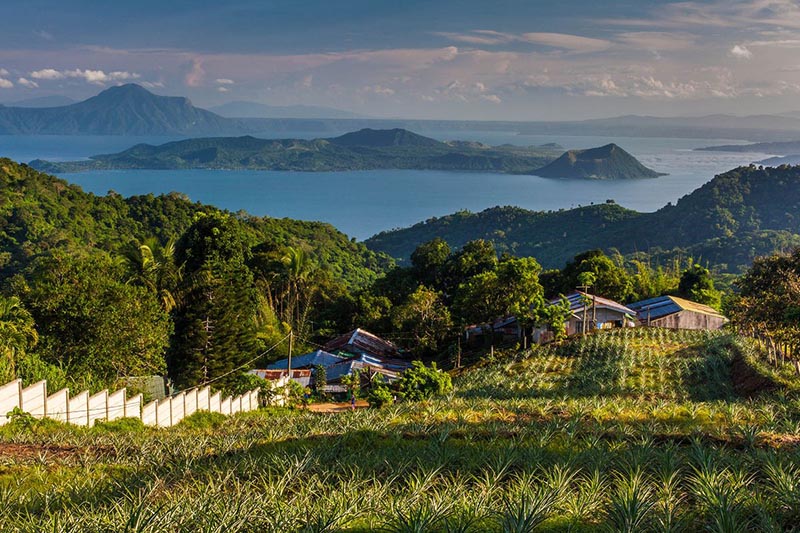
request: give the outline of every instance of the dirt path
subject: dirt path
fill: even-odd
[[[330,402],[328,403],[313,403],[309,405],[308,409],[313,412],[322,413],[329,413],[344,412],[350,410],[351,406],[349,402],[335,403]],[[356,408],[361,409],[370,407],[369,406],[366,400],[358,400],[356,403]]]

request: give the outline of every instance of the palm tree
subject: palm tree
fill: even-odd
[[[0,297],[0,352],[7,363],[12,377],[16,377],[16,371],[17,363],[21,356],[38,342],[38,337],[33,317],[22,305],[18,297]]]
[[[165,311],[169,313],[177,306],[175,294],[183,275],[183,269],[175,263],[175,240],[171,239],[163,246],[154,238],[150,238],[141,243],[133,243],[123,252],[131,275],[129,279],[129,283],[136,283],[145,287],[157,294]]]

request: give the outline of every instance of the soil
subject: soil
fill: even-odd
[[[321,413],[332,413],[343,412],[351,410],[351,406],[350,402],[334,403],[331,402],[327,403],[314,403],[309,405],[308,410],[312,412]],[[364,400],[358,400],[356,403],[356,409],[363,409],[369,407],[368,403]]]

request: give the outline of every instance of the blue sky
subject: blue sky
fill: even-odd
[[[88,0],[5,0],[0,38],[0,103],[58,93],[82,99],[116,83],[137,82],[158,93],[190,96],[196,104],[208,106],[232,100],[250,100],[279,105],[302,104],[331,106],[377,116],[523,120],[596,117],[630,113],[668,115],[708,113],[768,113],[800,109],[800,7],[796,0],[715,0],[694,2],[569,0],[555,1],[387,1],[381,0],[273,1],[139,0],[135,2]]]

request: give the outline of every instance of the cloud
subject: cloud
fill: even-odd
[[[39,80],[82,79],[88,83],[99,85],[103,85],[107,83],[114,82],[132,80],[140,78],[138,73],[123,71],[106,72],[102,70],[83,69],[63,70],[58,70],[50,68],[30,72],[30,77]]]
[[[391,96],[395,94],[395,90],[391,88],[380,85],[374,85],[370,86],[364,86],[358,91],[362,94],[373,94],[381,96]]]
[[[9,89],[14,87],[14,83],[9,80],[2,78],[0,78],[0,89]]]
[[[7,76],[9,73],[9,71],[4,68],[0,68],[0,76]]]
[[[221,86],[217,88],[217,91],[221,93],[225,93],[229,92],[229,89],[227,87]]]
[[[38,83],[23,77],[20,77],[17,81],[18,84],[25,87],[30,88],[37,88],[39,87]]]
[[[201,85],[205,75],[205,71],[203,65],[203,60],[200,58],[194,58],[192,61],[191,67],[185,77],[185,84],[191,87],[197,87]]]
[[[733,46],[729,52],[732,57],[739,59],[748,59],[752,58],[753,54],[746,46],[737,44]]]
[[[595,52],[608,49],[612,43],[606,40],[591,38],[568,34],[558,33],[546,33],[539,32],[535,33],[525,33],[519,36],[519,40],[530,43],[577,52]]]
[[[605,50],[610,47],[612,43],[606,40],[561,33],[533,32],[517,34],[500,32],[492,30],[474,30],[465,33],[437,32],[436,35],[442,36],[454,41],[470,44],[490,46],[513,43],[522,43],[535,44],[565,50],[579,52],[592,52]]]
[[[501,104],[502,100],[498,95],[494,94],[490,94],[486,95],[481,95],[481,99],[496,104]]]
[[[35,35],[42,39],[49,41],[53,41],[54,40],[54,36],[50,33],[44,30],[39,29],[41,30],[34,30],[33,33]]]
[[[696,37],[690,33],[682,32],[673,32],[643,31],[641,32],[625,32],[617,34],[613,39],[619,43],[634,48],[643,49],[649,51],[672,51],[689,49],[696,46]]]
[[[215,80],[217,84],[230,85],[235,84],[235,81],[230,79],[224,78],[219,78]]]
[[[153,82],[149,81],[144,81],[140,82],[143,87],[150,89],[158,88],[162,88],[165,86],[164,82],[160,81]]]

